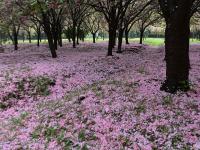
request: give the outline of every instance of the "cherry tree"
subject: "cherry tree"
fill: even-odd
[[[0,17],[1,25],[7,32],[14,45],[14,49],[17,50],[18,50],[18,37],[21,24],[21,22],[23,22],[25,18],[19,10],[19,7],[14,3],[16,2],[9,0],[11,1],[3,0],[1,1],[0,2]]]
[[[98,13],[92,12],[85,20],[84,22],[90,33],[92,34],[93,38],[93,43],[96,43],[96,35],[99,30],[100,30],[101,26],[102,16]]]
[[[40,46],[41,38],[41,26],[40,22],[39,22],[33,18],[31,18],[31,20],[33,24],[33,26],[32,27],[37,35],[37,46],[39,47]]]
[[[140,42],[138,43],[142,44],[143,43],[143,39],[145,31],[148,27],[153,25],[159,22],[161,22],[161,17],[157,12],[157,5],[153,4],[151,5],[147,8],[147,9],[143,11],[139,17],[139,20],[137,22],[140,34]]]
[[[30,44],[32,42],[31,35],[31,31],[33,27],[33,25],[31,21],[27,19],[28,20],[26,20],[22,23],[21,28],[22,30],[26,31],[29,42]]]
[[[103,0],[105,1],[100,0],[96,0],[96,1],[90,3],[90,4],[96,11],[100,12],[104,15],[105,19],[106,20],[108,24],[109,34],[108,53],[107,54],[108,56],[112,56],[112,52],[114,45],[115,47],[116,37],[116,33],[119,23],[121,17],[124,16],[128,7],[131,3],[131,2],[135,0]]]
[[[39,25],[42,26],[43,29],[47,37],[50,50],[51,50],[52,57],[55,58],[57,57],[56,50],[57,50],[59,38],[61,38],[62,30],[62,24],[65,12],[65,1],[54,0],[50,1],[42,0],[44,1],[35,0],[31,1],[27,0],[17,0],[16,2],[20,8],[23,13],[33,18],[38,21]],[[61,46],[63,45],[61,44],[60,44]]]
[[[190,25],[190,19],[193,14],[197,11],[200,5],[200,1],[198,0],[159,0],[159,4],[166,23],[165,37],[166,65],[167,69],[166,70],[166,80],[163,84],[161,88],[161,90],[163,90],[169,92],[174,93],[178,90],[186,91],[190,89],[189,82],[189,71],[190,67],[189,50]]]
[[[128,36],[129,32],[134,24],[135,24],[138,19],[138,17],[146,8],[147,7],[155,1],[151,0],[146,0],[136,1],[136,0],[131,2],[127,9],[127,10],[124,15],[122,15],[119,21],[118,32],[119,32],[118,39],[118,48],[117,53],[121,53],[122,52],[121,47],[122,47],[123,35],[125,33],[126,44],[129,44],[128,40]]]
[[[89,3],[89,0],[67,0],[67,14],[68,14],[67,16],[69,20],[71,23],[70,22],[72,29],[71,35],[72,33],[73,48],[76,48],[76,37],[77,39],[77,44],[79,44],[78,40],[79,36],[78,33],[79,35],[81,24],[83,23],[83,19],[88,15],[88,11],[91,9],[85,4]]]

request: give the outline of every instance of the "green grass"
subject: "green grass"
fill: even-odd
[[[21,44],[29,44],[29,40],[24,40],[26,41],[20,40],[18,40],[18,43]],[[12,44],[12,42],[10,39],[8,42],[7,40],[4,44],[4,45],[8,45]],[[46,40],[42,40],[41,42],[42,44],[46,44],[49,42]],[[33,44],[37,44],[37,40],[31,40],[32,45]]]
[[[144,38],[144,39],[143,43],[151,46],[163,46],[164,44],[164,38]],[[130,44],[131,42],[138,43],[139,43],[139,40],[141,39],[137,38],[130,38],[129,40]],[[191,44],[200,44],[200,40],[194,39],[190,39]],[[102,41],[107,42],[108,42],[108,38],[105,38],[104,40],[100,38],[96,40],[97,44],[99,42],[104,42]],[[87,42],[91,42],[93,41],[92,38],[86,38],[85,41]]]
[[[164,38],[145,38],[143,42],[145,44],[153,46],[159,46],[164,45]],[[130,43],[134,42],[135,43],[139,43],[139,40],[141,39],[137,38],[130,38],[129,41]],[[108,38],[105,38],[104,40],[100,38],[96,40],[97,44],[99,42],[104,42],[102,41],[107,42],[108,42]],[[92,42],[92,38],[86,38],[85,41],[88,42]],[[124,40],[125,42],[125,39]]]
[[[164,45],[164,38],[144,38],[144,39],[143,43],[148,45],[155,46],[159,46]],[[137,38],[136,38],[129,39],[129,42],[134,42],[139,43],[139,40],[141,39]]]
[[[143,43],[148,45],[155,46],[163,46],[164,44],[164,38],[144,38],[144,39]],[[190,43],[193,44],[200,44],[200,40],[194,39],[190,39]],[[134,39],[129,39],[130,42],[135,42],[139,43],[139,38],[132,38]]]
[[[164,38],[144,38],[144,39],[143,43],[148,45],[155,46],[163,46],[164,44]],[[101,38],[100,38],[96,39],[96,41],[97,43],[102,42],[108,42],[108,38],[105,38],[104,40]],[[138,43],[139,43],[139,38],[130,38],[129,40],[130,44],[131,42]],[[191,44],[200,44],[200,40],[194,39],[190,39]],[[27,40],[26,39],[23,43],[23,40],[19,40],[19,42],[18,40],[19,44],[27,44],[30,42]],[[85,37],[85,42],[91,42],[92,44],[93,39],[89,37],[87,37],[86,39]],[[42,44],[46,44],[49,42],[46,40],[42,40],[41,44],[42,42]],[[12,44],[12,42],[10,41],[6,41],[8,42],[4,43],[5,45]],[[32,40],[32,44],[37,44],[37,40]],[[63,39],[64,44],[65,43],[69,41],[67,39]]]

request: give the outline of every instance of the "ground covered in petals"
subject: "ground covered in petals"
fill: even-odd
[[[70,149],[91,150],[106,150],[135,149],[133,150],[180,149],[187,150],[191,149],[200,150],[200,45],[192,45],[190,49],[191,59],[191,90],[185,94],[180,92],[175,95],[168,94],[159,90],[161,82],[164,80],[165,74],[164,49],[161,47],[152,47],[143,45],[131,44],[125,47],[123,54],[116,54],[115,52],[113,57],[106,57],[106,44],[102,43],[97,44],[82,44],[76,49],[72,49],[70,45],[66,45],[57,51],[59,57],[55,59],[51,58],[47,46],[43,45],[39,48],[33,45],[21,45],[19,51],[12,51],[9,46],[5,46],[5,53],[0,53],[0,149],[7,150],[17,150],[22,149],[41,150],[45,149],[54,150]]]

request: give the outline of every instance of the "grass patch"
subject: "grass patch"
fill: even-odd
[[[151,38],[147,37],[146,39],[145,37],[143,43],[148,45],[155,46],[160,46],[164,45],[164,38]],[[26,41],[20,40],[18,40],[18,43],[21,44],[35,44],[35,45],[37,44],[37,40],[33,39],[31,43],[29,43],[29,40],[24,40]],[[98,43],[104,42],[108,42],[108,38],[105,38],[104,40],[101,38],[97,38],[96,41]],[[190,43],[193,44],[199,44],[200,42],[200,40],[196,39],[190,39]],[[134,42],[139,43],[140,39],[138,38],[129,38],[130,43],[131,42]],[[93,40],[94,39],[90,37],[86,37],[84,41],[87,42],[88,42],[92,44]],[[5,45],[12,45],[12,41],[11,40],[7,40],[9,41],[2,43]],[[44,40],[46,39],[42,40],[41,44],[48,44],[47,38],[46,40]],[[63,43],[69,43],[67,39],[63,39]]]
[[[123,135],[120,135],[118,139],[124,148],[125,147],[130,146],[132,144],[131,140],[127,137]]]
[[[31,137],[34,139],[38,139],[40,137],[43,127],[41,126],[37,126],[35,130],[31,133]]]
[[[5,109],[9,106],[8,105],[2,102],[0,102],[0,109],[4,110]]]
[[[157,127],[157,131],[164,134],[169,132],[169,128],[165,125],[160,125]]]
[[[44,137],[48,140],[46,141],[50,141],[52,138],[56,138],[57,137],[58,131],[57,127],[50,127],[46,128],[44,132]]]
[[[144,113],[146,112],[146,106],[144,102],[140,102],[134,109],[137,115],[141,115],[139,114]]]
[[[106,85],[115,86],[112,88],[116,88],[119,87],[124,90],[125,95],[127,91],[128,94],[130,93],[133,94],[135,90],[135,89],[138,85],[138,83],[134,82],[128,82],[113,80],[102,80],[104,81],[99,81],[92,84],[89,84],[82,87],[69,92],[65,94],[64,98],[56,101],[41,102],[37,104],[37,108],[41,111],[44,109],[48,109],[52,111],[56,110],[56,109],[65,107],[65,103],[71,101],[75,101],[79,102],[79,98],[83,95],[87,98],[87,92],[92,91],[99,100],[101,100],[106,96],[105,93],[105,89],[103,89],[103,86]],[[128,96],[130,95],[126,95]]]
[[[42,126],[38,126],[33,132],[31,135],[32,138],[35,139],[39,139],[40,137],[44,137],[47,142],[49,142],[53,139],[57,139],[56,140],[58,143],[59,144],[63,145],[63,148],[67,150],[72,148],[73,143],[70,139],[65,137],[65,135],[66,129],[61,129],[58,127],[47,127],[47,128]]]
[[[25,119],[27,118],[29,114],[27,113],[29,112],[25,112],[21,113],[22,114],[18,117],[12,118],[11,121],[12,125],[17,126],[23,126],[24,124]]]
[[[167,106],[171,106],[173,103],[173,98],[170,94],[169,96],[164,97],[162,101],[162,105]]]
[[[143,43],[151,46],[164,46],[165,43],[163,42],[165,41],[164,38],[144,38],[144,39]],[[193,44],[199,44],[200,42],[200,40],[196,39],[190,39],[190,43]],[[130,42],[134,42],[139,43],[139,40],[141,39],[137,38],[130,38],[129,40]]]
[[[2,102],[0,102],[0,109],[3,110],[7,109],[8,107],[12,107],[15,103],[17,101],[27,97],[33,97],[34,99],[40,96],[44,97],[50,95],[50,87],[55,85],[55,81],[52,79],[48,77],[44,76],[39,76],[37,77],[27,77],[15,82],[11,81],[5,84],[2,88],[6,86],[9,86],[9,84],[13,84],[13,86],[12,90],[11,90],[2,97]]]
[[[81,149],[82,150],[89,150],[86,144],[85,143]]]
[[[141,67],[140,66],[138,70],[137,71],[141,74],[145,74],[143,75],[147,74],[147,72],[144,66]]]
[[[81,130],[78,135],[78,139],[81,141],[85,141],[86,139],[85,131],[83,130]]]
[[[99,81],[92,84],[89,84],[82,87],[73,91],[71,91],[65,95],[64,99],[69,101],[73,99],[73,98],[77,98],[91,90],[91,91],[95,93],[95,94],[99,99],[103,99],[105,95],[104,92],[104,88],[103,90],[102,86],[107,85],[112,85],[120,87],[136,88],[135,87],[139,85],[136,83],[130,83],[122,81],[114,80],[102,80],[104,81]]]
[[[173,148],[177,148],[178,144],[183,142],[183,138],[182,135],[177,134],[176,136],[175,134],[174,138],[173,136],[171,141]]]
[[[155,46],[160,46],[164,45],[164,38],[144,38],[144,39],[143,43],[148,45]],[[140,39],[138,38],[132,38],[128,40],[131,42],[139,43]]]
[[[50,94],[50,90],[49,87],[55,85],[55,81],[51,79],[48,77],[43,76],[39,76],[37,77],[33,77],[23,78],[23,79],[19,81],[14,83],[16,88],[11,92],[7,94],[7,95],[3,97],[3,101],[7,101],[11,99],[16,99],[20,100],[21,99],[25,97],[23,96],[29,96],[33,97],[38,96],[48,96]]]
[[[17,89],[22,92],[25,92],[29,90],[32,92],[28,94],[35,95],[44,96],[48,96],[50,93],[49,87],[55,85],[55,81],[51,79],[48,77],[43,76],[39,76],[37,77],[32,77],[25,79],[24,79],[19,82],[17,82]],[[27,87],[24,86],[26,85]],[[27,88],[29,89],[26,89]]]

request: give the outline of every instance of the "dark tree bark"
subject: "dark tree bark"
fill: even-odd
[[[12,33],[13,35],[13,39],[11,35],[11,38],[12,40],[14,45],[14,49],[17,50],[18,50],[18,37],[20,26],[16,27],[14,25]]]
[[[50,23],[47,23],[49,22],[45,19],[43,19],[47,21],[44,23],[44,28],[43,26],[44,30],[44,31],[47,37],[49,46],[51,52],[52,58],[57,58],[56,49],[54,39],[56,39],[52,36],[54,36],[51,29]]]
[[[112,38],[113,40],[113,36],[110,34],[109,33],[109,38],[108,51],[107,56],[112,56],[113,43]]]
[[[76,48],[76,25],[77,24],[73,23],[72,32],[72,38],[73,44],[73,48]]]
[[[96,33],[92,33],[93,39],[93,43],[96,43]]]
[[[103,37],[102,35],[103,40],[105,40],[105,36],[103,32]]]
[[[140,32],[140,42],[138,43],[143,44],[144,31],[144,29],[141,29]]]
[[[71,43],[71,38],[68,38],[69,43]]]
[[[25,37],[24,33],[22,34],[23,44],[25,41]]]
[[[40,44],[41,36],[41,31],[40,26],[37,30],[37,45],[39,48]]]
[[[79,37],[77,35],[76,40],[76,44],[79,45]]]
[[[113,27],[109,27],[109,38],[108,47],[108,51],[107,56],[112,56],[112,51],[114,46],[114,42],[116,37],[115,38],[116,29]],[[111,24],[110,26],[112,26]]]
[[[59,36],[58,40],[59,38],[58,42],[60,47],[64,46],[63,45],[62,36],[62,32],[59,32]]]
[[[61,48],[63,46],[62,37],[62,29],[63,31],[62,26],[60,22],[58,24],[58,43]]]
[[[14,49],[17,50],[18,50],[18,34],[16,33],[13,34],[14,42]]]
[[[165,41],[166,55],[165,57],[166,61],[166,80],[161,87],[161,90],[163,90],[167,92],[174,93],[178,90],[186,91],[189,90],[189,70],[190,66],[189,53],[189,46],[190,24],[190,17],[191,1],[187,0],[181,0],[183,1],[179,1],[178,5],[174,7],[177,9],[171,14],[169,16],[165,17],[167,26],[166,31],[166,37]]]
[[[80,23],[77,27],[77,32],[76,36],[77,40],[76,43],[77,41],[77,45],[79,45],[80,31]]]
[[[125,29],[125,38],[126,44],[129,44],[129,33],[128,29]]]
[[[58,29],[57,31],[57,26],[54,24],[52,28],[52,33],[54,46],[55,50],[59,49],[58,48],[58,31],[57,33]]]
[[[118,48],[117,53],[122,53],[122,47],[123,35],[124,31],[121,27],[119,30],[118,41]]]
[[[115,48],[117,39],[117,28],[115,28],[113,32],[114,32],[113,35],[113,48]]]
[[[31,34],[31,32],[29,31],[27,31],[29,42],[30,43],[32,43]]]
[[[51,52],[52,58],[57,58],[56,49],[54,43],[55,45],[54,40],[51,34],[49,34],[47,35],[49,47]]]

